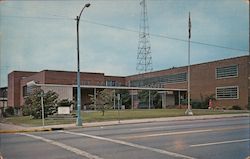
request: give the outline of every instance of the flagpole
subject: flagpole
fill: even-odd
[[[193,114],[190,103],[190,47],[191,31],[191,24],[190,11],[189,14],[189,21],[188,25],[189,31],[188,46],[188,82],[187,80],[188,86],[188,91],[187,89],[188,95],[188,107],[185,113],[187,115],[193,115]]]

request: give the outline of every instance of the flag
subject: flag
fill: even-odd
[[[188,24],[189,28],[189,40],[191,37],[191,24],[190,11],[189,13],[189,26]]]
[[[140,3],[140,5],[143,5],[145,2],[145,0],[142,0]]]

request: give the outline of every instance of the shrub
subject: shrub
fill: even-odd
[[[201,107],[202,103],[198,101],[192,101],[191,104],[193,109],[201,109]]]
[[[14,108],[9,106],[4,110],[3,116],[5,117],[12,116],[14,115]]]
[[[31,115],[31,113],[32,111],[30,106],[25,106],[27,105],[23,106],[22,110],[23,116],[27,116]]]
[[[232,106],[231,110],[241,110],[243,109],[239,106],[237,105],[233,105],[235,106]]]
[[[68,99],[62,99],[62,100],[58,102],[58,106],[63,107],[68,107],[72,105],[73,103],[74,102]]]

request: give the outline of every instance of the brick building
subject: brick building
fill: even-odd
[[[3,87],[1,88],[0,89],[0,116],[1,118],[3,114],[2,114],[4,110],[7,106],[7,87]]]
[[[205,97],[212,96],[216,99],[213,103],[213,105],[221,107],[229,108],[234,105],[237,105],[245,109],[248,105],[250,84],[249,56],[242,56],[233,58],[192,65],[191,66],[191,97],[192,101],[203,101]],[[107,76],[102,73],[90,73],[82,72],[81,77],[82,97],[83,105],[89,104],[89,99],[88,94],[93,94],[96,89],[101,89],[105,88],[114,89],[121,89],[138,90],[142,89],[151,90],[158,90],[162,95],[162,107],[169,105],[178,105],[181,98],[186,98],[187,82],[187,66],[179,67],[142,74],[123,77],[111,76]],[[60,100],[66,98],[71,100],[75,99],[76,93],[76,72],[47,70],[38,72],[13,71],[8,76],[8,106],[21,107],[24,102],[24,98],[30,90],[26,83],[33,81],[40,87],[45,91],[52,90],[58,92]]]

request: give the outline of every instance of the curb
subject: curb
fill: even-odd
[[[42,128],[40,129],[28,129],[14,130],[0,130],[0,134],[4,134],[15,133],[21,133],[34,132],[38,132],[51,131],[64,130],[64,128]]]
[[[105,123],[99,122],[100,123],[97,122],[96,124],[86,123],[81,126],[69,126],[59,125],[48,128],[40,128],[42,127],[36,128],[32,128],[16,130],[0,130],[0,134],[15,133],[35,132],[54,131],[63,130],[78,129],[82,128],[101,127],[108,126],[123,125],[134,124],[147,123],[173,121],[184,121],[203,120],[215,119],[228,118],[246,117],[250,117],[250,114],[245,113],[243,114],[236,114],[218,115],[214,115],[208,116],[210,115],[194,116],[190,116],[186,118],[184,116],[180,117],[166,118],[153,118],[133,120],[125,120],[117,121],[103,122]]]
[[[246,117],[250,117],[250,114],[233,114],[235,115],[217,116],[216,115],[210,116],[193,116],[193,118],[180,119],[174,118],[170,119],[166,118],[149,118],[148,120],[146,119],[138,121],[122,120],[120,122],[118,121],[113,121],[113,123],[99,123],[95,125],[89,125],[90,123],[85,124],[81,126],[75,126],[65,127],[62,129],[67,130],[73,129],[86,128],[96,127],[111,126],[122,125],[135,124],[146,123],[163,122],[170,121],[168,122],[175,121],[185,121],[202,120],[218,119],[225,118],[233,118]],[[192,117],[191,115],[190,117]]]

